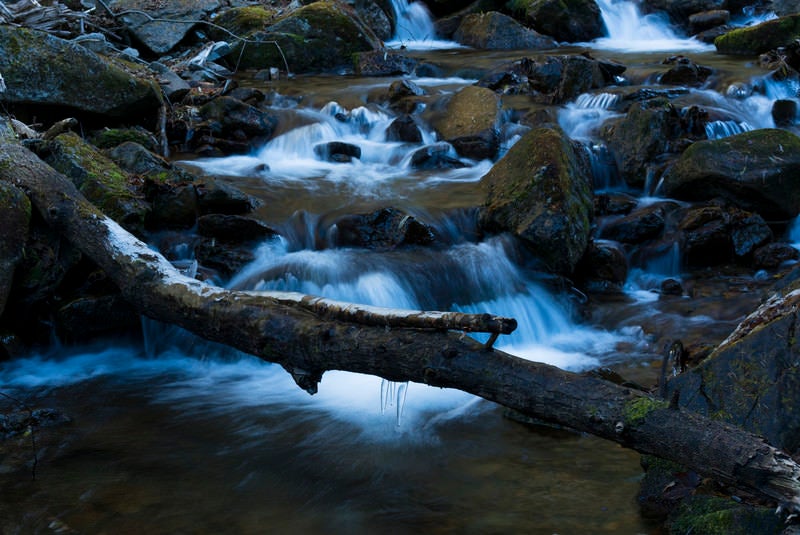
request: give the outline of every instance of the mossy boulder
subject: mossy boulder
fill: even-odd
[[[508,4],[511,11],[524,23],[538,32],[552,37],[559,41],[573,42],[582,41],[588,41],[603,36],[606,32],[599,7],[594,0],[510,0]]]
[[[695,201],[709,200],[717,197],[725,199],[742,209],[758,213],[767,221],[788,220],[800,213],[800,137],[787,131],[775,129],[760,129],[720,139],[699,141],[692,144],[663,176],[660,193],[680,200]]]
[[[23,191],[9,183],[0,182],[0,315],[2,315],[12,286],[15,268],[21,260],[28,235],[31,216],[31,205],[30,201]]]
[[[137,121],[156,111],[161,103],[160,91],[156,83],[143,77],[133,75],[78,44],[72,43],[45,33],[0,24],[0,70],[6,83],[6,90],[0,94],[0,101],[10,104],[24,104],[40,106],[57,106],[71,108],[85,113],[100,114],[116,118],[126,118]]]
[[[249,5],[251,6],[233,7],[220,12],[214,20],[214,24],[220,27],[220,28],[209,27],[209,35],[214,39],[222,41],[232,41],[231,34],[241,36],[249,35],[254,32],[263,30],[275,21],[278,16],[278,11],[262,5]],[[221,28],[228,31],[223,31]]]
[[[669,394],[680,389],[680,402],[682,406],[710,417],[727,421],[764,437],[769,443],[790,453],[800,450],[800,349],[797,311],[800,304],[800,292],[797,280],[782,290],[776,290],[768,300],[741,322],[737,329],[698,366],[670,380],[667,385]],[[796,268],[786,279],[796,279],[799,273]]]
[[[689,496],[667,519],[667,525],[670,535],[698,534],[707,535],[747,535],[756,534],[765,535],[787,533],[784,529],[786,527],[780,516],[775,514],[774,508],[744,505],[728,498],[706,495]]]
[[[70,178],[87,199],[131,232],[141,234],[146,214],[151,208],[129,182],[129,176],[118,166],[98,149],[87,143],[74,133],[64,133],[47,143],[42,153],[43,159],[53,168]]]
[[[559,129],[544,127],[532,130],[523,136],[480,182],[486,193],[485,207],[481,216],[481,226],[489,232],[510,232],[522,239],[548,270],[563,274],[571,274],[584,253],[589,242],[593,211],[591,180],[586,174],[574,147],[568,137]]]
[[[486,13],[471,14],[464,17],[453,36],[454,40],[466,46],[482,49],[541,49],[554,48],[558,45],[552,38],[542,35],[531,29],[525,27],[512,18],[499,12],[490,12]]]
[[[774,49],[791,44],[795,39],[800,38],[800,13],[770,20],[754,26],[736,29],[718,37],[713,41],[718,53],[734,55],[756,55]]]
[[[454,95],[444,107],[443,111],[432,119],[432,125],[442,139],[450,143],[461,156],[477,159],[491,159],[496,155],[499,148],[499,132],[498,128],[500,113],[500,100],[496,93],[488,89],[476,86],[467,86]]]
[[[258,68],[275,67],[289,70],[295,73],[302,73],[318,71],[330,71],[343,66],[352,67],[354,54],[380,48],[380,41],[370,29],[366,27],[354,13],[335,0],[320,0],[291,12],[266,28],[246,35],[250,42],[239,42],[233,46],[228,58],[243,68]]]

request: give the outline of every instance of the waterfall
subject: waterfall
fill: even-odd
[[[421,2],[408,2],[408,0],[392,0],[391,4],[395,15],[395,34],[392,40],[386,43],[389,48],[424,49],[442,49],[459,48],[462,46],[452,41],[446,41],[437,39],[432,17],[425,5]]]
[[[726,120],[718,120],[716,121],[711,121],[705,125],[705,131],[708,139],[720,139],[755,129],[750,124],[744,121]]]
[[[682,38],[673,31],[666,16],[656,14],[642,15],[636,3],[626,0],[598,0],[597,2],[608,33],[607,37],[595,40],[592,45],[597,48],[613,50],[652,52],[659,51],[700,51],[713,50],[714,47],[693,39]]]
[[[591,140],[604,122],[613,117],[622,115],[612,110],[620,99],[619,95],[602,92],[597,94],[591,94],[587,93],[579,95],[575,101],[568,104],[558,112],[558,124],[570,138],[585,141]]]

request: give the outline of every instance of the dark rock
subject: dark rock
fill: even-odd
[[[723,264],[738,258],[749,257],[757,247],[763,245],[772,239],[772,231],[760,216],[746,212],[736,208],[714,205],[690,208],[678,226],[683,238],[685,259],[690,266],[705,266]]]
[[[788,127],[794,124],[797,118],[797,103],[795,100],[783,99],[779,99],[774,102],[771,110],[771,114],[776,127]]]
[[[87,342],[100,335],[106,336],[114,334],[138,332],[141,327],[141,315],[120,295],[89,296],[78,298],[59,308],[56,317],[56,328],[59,335],[62,339],[71,343]]]
[[[716,140],[697,141],[688,148],[671,168],[664,174],[660,191],[666,196],[689,201],[700,201],[720,197],[745,210],[759,213],[765,220],[778,221],[795,217],[800,211],[800,189],[795,178],[800,172],[800,138],[787,131],[775,129],[760,129]]]
[[[435,241],[435,234],[432,228],[400,210],[392,208],[384,208],[370,213],[345,216],[336,220],[335,243],[339,246],[354,246],[380,250],[393,249],[399,246],[408,245],[428,245]]]
[[[663,520],[680,505],[683,500],[693,494],[701,482],[701,478],[697,473],[690,471],[675,463],[652,456],[644,455],[640,460],[645,473],[640,485],[640,489],[637,498],[642,516],[652,519]]]
[[[376,50],[357,53],[355,61],[355,74],[361,76],[392,76],[410,74],[414,72],[418,64],[418,60],[398,53],[384,50]]]
[[[728,0],[645,0],[643,4],[644,11],[648,13],[659,12],[665,12],[673,23],[682,27],[688,29],[689,25],[689,17],[694,14],[717,10],[728,9]]]
[[[398,141],[410,143],[422,143],[422,132],[412,117],[406,114],[393,120],[386,130],[386,137],[387,141]]]
[[[158,184],[192,182],[195,176],[179,166],[173,165],[165,159],[153,153],[138,143],[128,141],[120,144],[107,152],[108,156],[118,165],[127,172],[147,179]]]
[[[616,293],[621,292],[628,275],[628,264],[626,255],[620,245],[614,242],[603,240],[596,240],[591,242],[576,269],[575,277],[581,282],[584,288],[591,292],[600,293]]]
[[[722,531],[727,535],[751,535],[756,533],[766,535],[772,535],[787,534],[786,527],[779,515],[775,514],[774,507],[754,506],[743,504],[730,498],[707,495],[687,496],[676,509],[670,514],[666,523],[670,533],[679,534],[698,533],[712,533]]]
[[[758,248],[754,252],[754,267],[759,268],[774,269],[787,262],[800,260],[800,251],[788,244],[784,243],[770,243]]]
[[[267,138],[271,136],[277,123],[277,119],[268,113],[228,96],[223,96],[216,98],[199,109],[200,116],[211,124],[211,129],[216,135],[229,136],[234,135],[239,131],[248,137],[258,137]]]
[[[638,204],[638,200],[634,196],[623,193],[601,193],[594,196],[594,208],[596,216],[623,215],[630,213]]]
[[[236,215],[214,214],[209,214],[197,218],[197,232],[202,236],[224,241],[230,243],[243,243],[257,241],[275,236],[277,232],[259,220]]]
[[[698,87],[704,84],[713,71],[712,69],[697,64],[685,56],[678,56],[669,58],[663,62],[674,66],[659,77],[659,83],[667,85],[679,85],[693,87]]]
[[[25,244],[27,240],[32,210],[30,201],[23,191],[9,183],[0,182],[0,317],[3,313],[12,287],[15,269],[22,259]]]
[[[355,145],[349,143],[333,141],[316,145],[312,148],[316,156],[323,160],[339,163],[346,163],[350,162],[354,159],[360,159],[361,155],[361,148]]]
[[[500,99],[492,90],[476,86],[467,86],[454,95],[447,103],[443,111],[431,120],[432,125],[439,134],[440,138],[451,144],[459,154],[467,158],[480,159],[491,159],[495,157],[499,148],[499,133],[498,126],[500,115]]]
[[[0,24],[0,69],[7,89],[0,94],[0,101],[11,104],[25,104],[35,106],[63,106],[82,112],[138,121],[155,114],[162,101],[159,87],[144,77],[133,76],[106,58],[102,58],[84,47],[47,34]],[[26,60],[20,61],[20,54],[24,54]],[[43,111],[37,108],[36,115]]]
[[[754,26],[735,29],[717,38],[714,43],[718,53],[736,55],[750,55],[754,56],[777,48],[789,45],[800,35],[800,13],[798,13],[767,21]]]
[[[458,28],[453,35],[454,40],[466,46],[482,49],[541,49],[556,48],[557,44],[552,38],[542,35],[531,29],[524,27],[512,18],[504,14],[492,11],[492,12],[468,15],[463,18]]]
[[[423,147],[415,151],[412,155],[410,164],[413,169],[456,169],[466,167],[466,165],[457,158],[453,148],[450,144],[441,142]]]
[[[105,128],[92,133],[90,140],[92,144],[101,149],[111,149],[127,142],[137,143],[149,151],[155,151],[158,147],[158,143],[153,134],[140,127],[132,128]]]
[[[193,184],[164,184],[148,183],[148,198],[152,205],[152,210],[148,215],[146,222],[148,230],[170,229],[179,228],[187,229],[194,226],[200,210],[197,192]]]
[[[691,14],[688,19],[690,33],[693,35],[722,26],[727,25],[730,21],[730,12],[724,8],[717,10],[712,10]]]
[[[673,278],[668,278],[663,280],[660,287],[660,292],[662,295],[675,296],[679,296],[683,295],[684,290],[682,285],[680,281]]]
[[[246,265],[254,260],[255,256],[250,248],[211,239],[205,239],[196,244],[194,249],[195,257],[202,266],[214,270],[223,277],[228,278],[240,270]]]
[[[195,184],[197,192],[199,209],[201,214],[215,213],[220,214],[243,214],[251,211],[259,205],[259,201],[251,197],[237,188],[220,180],[209,177],[204,177]]]
[[[394,34],[392,21],[389,15],[392,10],[388,10],[389,14],[376,2],[369,0],[359,0],[352,4],[359,16],[366,26],[372,30],[378,39],[385,41],[390,40]]]
[[[508,231],[519,237],[542,262],[546,268],[555,273],[570,274],[584,254],[589,241],[593,212],[591,181],[583,172],[573,145],[560,130],[545,127],[532,130],[523,136],[494,166],[480,181],[486,193],[485,209],[481,217],[481,227],[490,232]]]
[[[643,207],[619,218],[613,219],[601,225],[598,231],[600,238],[631,244],[639,244],[646,241],[658,238],[663,232],[665,228],[665,219],[668,212],[676,209],[676,204],[669,202],[660,202]]]
[[[522,15],[521,21],[538,32],[552,37],[559,41],[574,42],[587,41],[604,36],[605,28],[599,7],[594,0],[511,0],[508,5],[512,12]]]
[[[161,62],[155,61],[149,64],[150,69],[158,74],[157,79],[162,92],[169,102],[174,103],[181,102],[184,97],[190,92],[191,86],[179,75]]]

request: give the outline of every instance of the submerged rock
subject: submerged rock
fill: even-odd
[[[547,268],[555,273],[570,274],[583,255],[589,242],[593,210],[591,179],[585,174],[574,147],[566,135],[558,129],[544,127],[533,130],[524,135],[494,167],[480,180],[486,194],[485,208],[481,217],[481,227],[491,232],[508,231],[522,239]]]

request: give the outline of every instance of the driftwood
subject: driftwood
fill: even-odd
[[[380,321],[381,317],[403,316],[395,311],[370,308],[370,324],[361,323],[359,316],[343,317],[328,301],[288,293],[228,291],[182,275],[164,258],[118,226],[82,197],[71,182],[22,146],[10,143],[0,145],[0,180],[9,181],[26,191],[43,218],[103,269],[116,282],[126,299],[147,317],[180,326],[199,335],[282,365],[300,386],[313,394],[325,371],[335,369],[377,375],[392,381],[412,381],[463,390],[545,421],[553,422],[602,437],[636,450],[668,459],[729,485],[770,498],[792,513],[800,512],[800,467],[786,454],[744,430],[691,413],[637,391],[590,376],[574,374],[549,365],[528,361],[487,347],[451,328],[464,329],[462,324],[433,325],[423,329]]]
[[[68,31],[57,31],[68,21],[80,21],[86,17],[86,13],[74,11],[59,2],[53,2],[43,5],[36,0],[21,0],[14,3],[0,2],[0,24],[13,24],[37,30],[57,34],[70,35]]]

